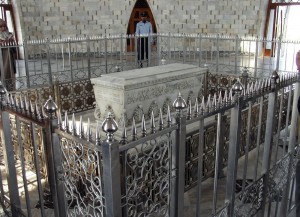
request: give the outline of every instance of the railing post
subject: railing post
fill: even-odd
[[[102,125],[103,131],[107,134],[107,139],[103,141],[102,146],[103,168],[103,175],[105,202],[106,217],[122,217],[121,200],[121,192],[120,163],[119,142],[114,139],[114,134],[118,128],[117,124],[109,113],[108,116],[104,121]]]
[[[300,85],[299,76],[299,72],[298,70],[298,75],[297,79],[298,79],[297,83],[295,85],[294,96],[292,108],[292,112],[291,123],[289,139],[288,154],[290,155],[287,181],[286,185],[283,191],[282,204],[281,202],[280,216],[287,216],[288,214],[288,207],[289,193],[291,181],[292,167],[292,163],[295,152],[296,139],[298,127],[297,126],[299,113],[298,110],[298,102],[300,94]],[[296,209],[299,209],[299,203],[298,205],[296,200]],[[298,198],[298,195],[296,195],[296,198]],[[296,185],[298,184],[300,183],[296,183]]]
[[[105,34],[105,38],[104,36],[105,44],[104,42],[105,46],[104,44],[105,48],[105,72],[107,75],[108,71],[108,57],[107,53],[108,49],[108,38],[106,32]]]
[[[274,71],[271,77],[271,88],[272,92],[270,94],[269,92],[268,101],[268,108],[266,124],[265,134],[263,155],[261,172],[261,176],[264,176],[264,186],[263,190],[261,208],[258,214],[258,216],[264,216],[264,212],[266,203],[266,199],[268,187],[267,185],[269,181],[268,172],[270,168],[272,146],[274,123],[276,104],[278,92],[276,86],[278,77],[277,71]]]
[[[239,154],[240,141],[241,123],[241,114],[242,104],[241,106],[242,100],[241,96],[243,89],[243,87],[239,80],[232,86],[232,91],[234,95],[235,106],[231,109],[230,124],[229,144],[228,155],[227,179],[226,183],[226,187],[225,202],[228,202],[229,204],[228,212],[230,217],[234,216],[235,189],[237,173],[237,169]]]
[[[54,160],[61,156],[59,150],[56,150],[59,148],[59,144],[54,144],[54,142],[58,142],[57,140],[53,140],[53,138],[54,128],[57,127],[57,119],[55,118],[57,109],[57,106],[53,100],[51,96],[49,98],[44,105],[44,112],[45,110],[47,116],[45,119],[46,128],[45,131],[46,139],[45,150],[45,154],[47,158],[48,182],[49,182],[50,190],[53,201],[54,209],[55,216],[66,216],[66,207],[62,200],[60,200],[63,196],[62,192],[58,190],[57,183],[58,179],[57,181],[56,167],[58,166],[56,161]]]
[[[21,207],[19,196],[17,176],[15,164],[15,160],[14,147],[12,138],[12,134],[10,124],[9,112],[4,111],[5,107],[5,99],[6,91],[2,83],[0,81],[0,99],[1,107],[0,105],[1,114],[0,118],[1,118],[1,134],[2,142],[1,140],[4,156],[5,164],[7,175],[7,180],[9,191],[9,195],[11,208],[12,216],[19,216]]]
[[[174,101],[173,106],[177,111],[176,118],[177,128],[175,134],[175,141],[173,149],[172,147],[171,178],[171,187],[170,210],[170,217],[184,217],[184,205],[183,201],[184,195],[184,188],[185,166],[185,151],[186,129],[186,117],[182,115],[182,110],[187,107],[186,101],[182,98],[179,92],[177,99]]]

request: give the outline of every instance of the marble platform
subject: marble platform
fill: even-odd
[[[119,126],[123,126],[124,122],[126,126],[131,126],[133,117],[137,123],[141,122],[143,113],[146,120],[150,120],[152,111],[153,111],[155,117],[159,116],[159,110],[162,109],[163,114],[166,114],[168,106],[172,107],[172,103],[176,98],[179,92],[185,100],[191,99],[194,103],[195,98],[202,92],[202,84],[207,68],[201,68],[194,65],[176,63],[172,64],[158,66],[132,70],[108,74],[102,75],[99,77],[91,79],[94,89],[97,106],[95,112],[95,118],[101,121],[105,119],[109,111],[113,115]]]

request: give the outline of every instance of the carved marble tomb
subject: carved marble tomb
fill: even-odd
[[[143,113],[146,121],[151,118],[151,112],[154,112],[155,117],[158,117],[160,107],[165,115],[169,104],[171,109],[174,100],[180,91],[182,97],[186,100],[191,99],[193,103],[196,97],[201,92],[202,84],[207,68],[201,68],[194,65],[175,63],[171,64],[132,70],[102,75],[99,77],[91,79],[92,84],[94,84],[94,89],[97,106],[95,112],[95,117],[102,121],[107,117],[107,113],[111,112],[118,124],[122,126],[125,120],[126,126],[130,126],[132,123],[132,119],[134,116],[136,123],[141,122]]]

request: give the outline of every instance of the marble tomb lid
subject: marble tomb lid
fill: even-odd
[[[206,72],[206,68],[201,68],[197,66],[193,65],[187,64],[174,63],[174,64],[163,65],[159,66],[144,68],[125,71],[101,75],[101,77],[93,78],[91,80],[92,84],[111,87],[117,87],[121,89],[132,89],[142,87],[150,86],[156,84],[173,81],[196,76]]]

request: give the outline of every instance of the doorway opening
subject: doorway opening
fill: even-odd
[[[267,20],[264,33],[264,37],[269,40],[279,38],[281,35],[283,39],[294,40],[300,40],[300,32],[298,24],[300,17],[300,2],[293,0],[291,2],[287,3],[273,2],[275,3],[269,3],[269,6],[267,14]],[[274,57],[276,49],[276,43],[266,42],[263,47],[264,55],[267,56]]]
[[[141,20],[140,15],[142,12],[146,12],[148,16],[147,19],[150,23],[151,21],[153,33],[157,33],[157,30],[155,21],[151,10],[146,0],[137,0],[131,14],[128,25],[127,30],[127,35],[134,35],[136,30],[136,24]],[[129,52],[133,52],[135,48],[134,38],[129,38],[131,39],[127,39],[127,51]]]

